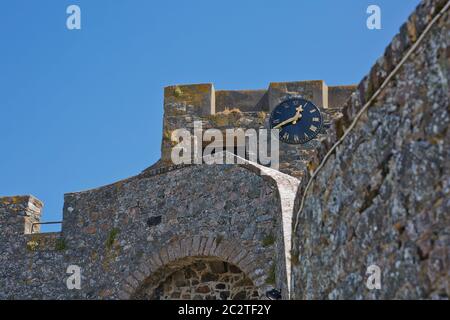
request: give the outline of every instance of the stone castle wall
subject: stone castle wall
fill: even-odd
[[[438,22],[388,85],[357,123],[354,129],[332,155],[311,185],[294,235],[292,288],[296,299],[363,299],[381,298],[385,299],[448,298],[450,291],[449,277],[450,263],[450,164],[449,51],[450,32],[448,11]],[[334,123],[327,137],[319,147],[318,161],[343,134],[358,112],[421,34],[426,26],[447,1],[427,1],[422,2],[378,61],[342,110],[343,116]],[[373,264],[381,267],[381,290],[368,290],[366,286],[366,269]],[[310,176],[306,176],[299,189],[296,205],[297,211]]]
[[[28,211],[40,203],[36,199],[28,197],[0,198],[1,237],[0,276],[0,299],[58,298],[108,299],[138,297],[137,292],[146,288],[147,292],[158,288],[165,279],[175,272],[188,266],[189,258],[212,258],[237,267],[251,282],[251,286],[261,297],[268,287],[286,287],[284,251],[275,249],[284,247],[281,226],[281,205],[276,183],[266,176],[260,176],[257,168],[237,165],[200,165],[181,168],[154,176],[147,172],[132,178],[94,190],[65,195],[64,216],[62,232],[47,234],[24,234]],[[82,271],[82,290],[69,290],[66,286],[68,265],[78,265]]]
[[[449,33],[448,12],[442,17],[385,89],[381,93],[317,174],[306,194],[303,210],[296,216],[308,182],[328,151],[344,134],[360,110],[419,37],[425,27],[445,4],[445,0],[423,0],[360,86],[328,86],[322,81],[271,83],[267,90],[216,91],[212,84],[178,85],[164,88],[164,126],[161,160],[137,176],[93,190],[66,194],[61,233],[38,233],[42,203],[32,196],[0,197],[0,299],[214,299],[263,298],[266,291],[273,288],[281,289],[283,298],[307,299],[412,298],[449,298],[449,285],[450,139],[448,130],[450,119],[448,78],[449,58]],[[244,165],[172,165],[170,158],[172,130],[183,128],[193,130],[194,121],[201,121],[203,129],[214,128],[224,131],[228,128],[267,128],[270,112],[285,95],[302,95],[322,109],[327,125],[318,137],[309,143],[297,146],[280,143],[280,172],[247,161]],[[377,264],[382,269],[382,290],[369,291],[365,284],[367,266]],[[68,265],[78,265],[82,271],[82,290],[69,290],[66,285]]]
[[[270,113],[287,95],[300,95],[316,104],[323,112],[327,124],[331,123],[340,113],[340,109],[357,86],[340,86],[328,87],[322,80],[314,81],[285,82],[271,83],[267,90],[215,91],[214,86],[210,84],[178,85],[166,87],[164,93],[164,106],[163,135],[161,151],[162,155],[160,165],[171,165],[171,150],[179,141],[172,141],[172,134],[174,130],[186,128],[193,134],[194,128],[194,122],[201,122],[203,130],[214,128],[220,130],[225,138],[225,129],[237,128],[258,130],[270,128],[268,124]],[[323,129],[322,134],[312,141],[304,145],[296,145],[280,144],[279,148],[280,158],[280,171],[300,179],[310,160],[316,156],[315,151],[318,141],[324,138],[327,129]],[[203,142],[204,147],[210,142]],[[229,144],[229,140],[223,143]]]

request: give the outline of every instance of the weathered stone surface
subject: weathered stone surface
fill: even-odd
[[[101,188],[66,195],[62,233],[38,234],[42,202],[30,196],[0,197],[0,299],[251,299],[262,298],[267,289],[280,288],[284,298],[312,299],[411,298],[448,298],[449,294],[450,133],[448,129],[450,120],[448,76],[449,60],[449,27],[448,13],[441,18],[396,76],[382,92],[318,174],[306,196],[305,206],[299,217],[299,228],[292,231],[293,209],[297,210],[309,179],[328,151],[343,135],[361,109],[424,31],[427,25],[445,4],[445,0],[424,0],[357,88],[350,86],[327,87],[323,81],[272,83],[268,90],[216,92],[211,84],[172,86],[165,89],[162,159],[139,175]],[[314,141],[300,146],[280,144],[280,171],[246,161],[240,165],[172,165],[169,157],[173,142],[170,138],[173,129],[186,128],[192,131],[194,121],[202,121],[203,129],[252,128],[256,130],[267,127],[270,109],[282,98],[292,94],[300,94],[322,107],[327,126]],[[377,264],[382,269],[382,290],[369,291],[365,286],[367,266]],[[68,265],[79,265],[82,272],[82,290],[68,290],[66,283]]]
[[[249,112],[268,111],[269,108],[267,98],[267,90],[246,90],[236,91],[219,90],[215,92],[216,113],[217,112],[221,112],[227,109],[231,109],[236,108],[244,112]]]
[[[153,175],[148,171],[124,181],[97,189],[65,195],[64,218],[62,233],[24,235],[24,226],[32,215],[31,211],[39,202],[28,197],[20,198],[0,198],[1,237],[0,274],[0,298],[55,298],[112,299],[124,296],[124,291],[131,297],[145,283],[151,283],[154,289],[170,275],[184,258],[193,256],[216,257],[220,262],[213,262],[211,271],[198,278],[198,283],[218,281],[225,270],[219,264],[228,263],[234,253],[253,251],[260,260],[280,261],[280,269],[284,268],[284,252],[276,252],[274,247],[264,247],[262,242],[263,234],[272,233],[282,233],[281,204],[274,180],[239,165],[202,165],[177,168],[162,174]],[[71,264],[80,266],[82,273],[82,290],[68,290],[65,282],[67,278],[66,269]],[[262,212],[254,208],[265,208],[273,217],[268,221],[257,222],[257,218]],[[254,225],[255,232],[251,238],[243,237],[243,230],[249,225]],[[227,210],[217,204],[232,201],[232,206]],[[260,197],[253,197],[255,186],[259,188]],[[279,286],[285,286],[286,279],[279,277]],[[256,290],[264,291],[267,284],[262,284]],[[40,216],[40,210],[36,209],[35,215]],[[266,275],[270,272],[266,267]]]
[[[156,216],[148,218],[147,223],[148,226],[151,227],[155,226],[161,223],[162,219],[162,216]]]
[[[449,73],[449,20],[447,12],[432,29],[425,39],[356,125],[354,129],[319,173],[308,192],[304,208],[299,217],[299,225],[294,237],[294,257],[292,288],[296,299],[391,299],[448,298],[450,291],[449,279],[450,217],[449,187],[450,175],[450,145]],[[360,109],[381,84],[432,18],[447,1],[423,1],[386,51],[385,56],[379,59],[342,111],[343,117],[334,125],[335,135],[330,134],[319,149],[321,159],[329,147],[338,140]],[[369,290],[366,286],[366,270],[372,264],[379,265],[382,273],[380,290]],[[296,206],[297,210],[307,182],[306,178],[300,187]]]
[[[175,299],[199,299],[208,300],[212,299],[225,300],[231,297],[249,300],[258,299],[260,296],[257,289],[251,280],[238,267],[220,260],[212,258],[193,258],[188,261],[177,271],[173,272],[163,280],[155,290],[151,285],[140,288],[135,297],[139,299],[154,299],[158,300]]]
[[[267,90],[221,91],[214,91],[213,86],[204,84],[166,87],[165,92],[162,149],[162,160],[151,168],[165,167],[171,164],[170,156],[172,149],[179,141],[171,141],[172,132],[177,129],[188,129],[193,135],[195,122],[201,123],[203,130],[214,128],[222,132],[224,144],[228,144],[225,133],[226,129],[234,128],[253,129],[257,132],[261,129],[267,129],[271,111],[276,105],[289,96],[300,95],[312,101],[323,111],[324,119],[327,125],[341,115],[340,111],[344,103],[356,88],[355,86],[339,86],[331,87],[330,96],[328,87],[323,80],[306,81],[271,83]],[[298,145],[280,144],[279,152],[280,156],[280,171],[298,178],[302,177],[303,171],[312,169],[307,167],[309,161],[317,157],[315,148],[323,138],[328,129],[324,128],[316,139],[304,145]],[[203,149],[210,142],[201,142]],[[225,202],[226,209],[230,206],[230,202]],[[194,150],[192,150],[192,158],[194,158]]]

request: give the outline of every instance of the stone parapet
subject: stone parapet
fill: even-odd
[[[2,237],[8,236],[28,234],[34,231],[39,232],[39,225],[32,225],[40,222],[41,213],[43,205],[39,200],[32,196],[13,196],[11,197],[0,197],[0,226]]]

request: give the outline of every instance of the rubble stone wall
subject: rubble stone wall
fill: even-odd
[[[448,11],[434,26],[411,56],[357,123],[353,130],[327,161],[307,192],[305,204],[299,216],[298,228],[294,235],[293,248],[292,288],[296,299],[387,299],[448,298],[450,291],[449,277],[450,265],[450,171],[449,43],[450,39]],[[341,137],[362,107],[416,41],[427,25],[447,1],[422,1],[392,42],[342,110],[342,117],[333,123],[327,138],[318,147],[318,158],[311,166],[315,167],[334,143]],[[366,285],[368,277],[366,271],[370,265],[377,265],[381,271],[381,290],[369,290]],[[301,183],[294,212],[298,211],[310,174]]]
[[[140,297],[155,300],[174,300],[178,299],[199,300],[253,300],[259,298],[259,294],[251,279],[240,269],[233,265],[223,261],[215,259],[198,259],[191,259],[190,264],[175,272],[170,275],[154,290],[146,291],[147,287],[143,287]]]
[[[274,248],[283,248],[282,225],[280,197],[275,182],[266,176],[261,176],[256,168],[238,165],[199,165],[185,167],[155,175],[148,171],[137,176],[97,189],[65,195],[62,232],[47,234],[24,234],[26,221],[38,201],[29,197],[12,197],[0,198],[1,244],[0,267],[0,299],[65,299],[72,298],[95,299],[138,298],[137,292],[147,283],[147,288],[156,288],[192,257],[216,259],[239,268],[244,276],[251,280],[253,288],[262,297],[267,289],[286,287],[284,251]],[[81,269],[81,290],[69,290],[65,283],[69,276],[66,272],[69,265],[78,265]],[[230,279],[230,286],[235,279]]]

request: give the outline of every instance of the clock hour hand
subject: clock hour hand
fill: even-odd
[[[299,108],[298,106],[296,110],[297,110],[296,116],[297,115],[298,115],[297,119],[293,121],[294,126],[301,117],[302,117],[301,112],[305,111],[304,110],[302,106],[300,104]],[[305,105],[306,107],[306,104]]]

